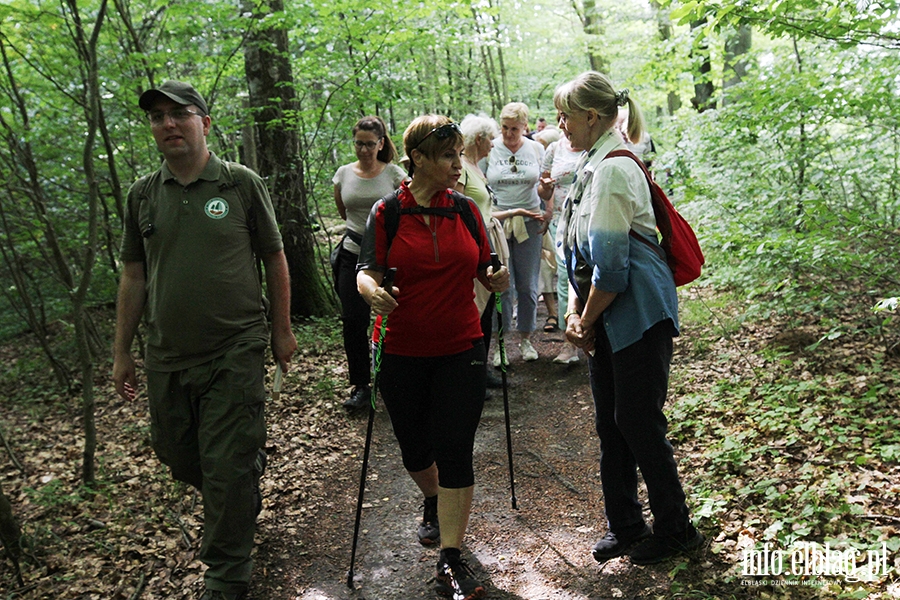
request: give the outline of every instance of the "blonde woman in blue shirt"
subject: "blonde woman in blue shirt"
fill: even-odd
[[[693,527],[671,447],[666,437],[667,421],[662,409],[666,396],[674,336],[678,335],[678,305],[673,276],[663,257],[654,248],[630,235],[630,230],[656,244],[656,223],[647,182],[639,165],[630,156],[606,158],[609,153],[626,147],[614,126],[621,106],[629,111],[627,135],[638,141],[644,129],[640,109],[626,90],[616,91],[606,75],[588,71],[555,91],[554,102],[573,146],[589,150],[576,165],[576,179],[566,199],[557,235],[563,243],[571,288],[565,318],[567,339],[589,354],[590,378],[596,413],[595,422],[601,446],[600,469],[608,532],[593,548],[594,559],[602,561],[628,553],[634,564],[652,564],[701,546],[704,537]],[[638,496],[638,467],[645,481],[654,521],[652,531],[645,522]]]

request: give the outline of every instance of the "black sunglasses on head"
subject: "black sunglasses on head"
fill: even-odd
[[[435,134],[436,138],[440,140],[446,139],[452,136],[454,132],[462,135],[459,125],[451,122],[432,129],[429,133],[420,140],[410,151],[418,148],[426,139],[433,134]]]

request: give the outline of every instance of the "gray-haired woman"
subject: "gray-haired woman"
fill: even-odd
[[[477,115],[469,114],[459,123],[464,142],[464,149],[462,159],[463,171],[455,189],[475,201],[480,211],[487,230],[492,250],[497,253],[503,265],[507,262],[509,252],[502,226],[492,215],[493,205],[493,194],[487,183],[486,177],[478,162],[487,157],[493,146],[493,139],[499,135],[499,127],[493,119],[483,114]],[[481,324],[486,351],[490,346],[494,309],[493,295],[488,293],[484,287],[476,283],[475,287],[476,301],[481,317]],[[497,377],[488,371],[487,386],[496,388],[502,385]]]
[[[557,235],[563,242],[571,286],[566,316],[566,338],[589,353],[590,377],[596,412],[596,428],[601,442],[601,480],[609,531],[592,549],[598,562],[627,553],[634,564],[652,564],[702,545],[703,537],[691,523],[671,446],[666,437],[667,421],[662,409],[666,396],[674,336],[678,335],[678,305],[673,276],[661,252],[656,252],[656,223],[646,178],[640,166],[629,156],[608,157],[608,153],[625,148],[622,138],[614,129],[620,106],[629,107],[627,135],[639,140],[644,127],[639,108],[626,90],[616,91],[607,76],[595,72],[587,72],[556,90],[554,102],[573,146],[588,150],[576,167],[576,180],[566,200]],[[644,520],[638,496],[637,467],[642,471],[654,520],[652,532]],[[642,235],[647,243],[634,238]]]

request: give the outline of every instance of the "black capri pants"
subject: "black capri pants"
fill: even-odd
[[[404,466],[410,472],[422,471],[437,463],[440,486],[449,489],[465,488],[474,485],[473,453],[475,436],[484,405],[486,376],[484,343],[479,338],[470,350],[454,355],[434,357],[414,357],[383,354],[379,379],[379,390],[386,405],[401,452]]]

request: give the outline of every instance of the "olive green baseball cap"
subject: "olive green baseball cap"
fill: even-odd
[[[202,111],[204,115],[208,115],[208,109],[205,101],[192,85],[184,82],[170,80],[155,88],[149,89],[142,93],[139,100],[139,107],[146,111],[151,110],[152,105],[160,96],[164,96],[177,103],[183,105],[195,105]]]

